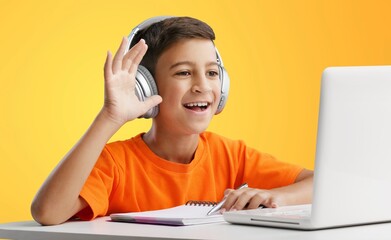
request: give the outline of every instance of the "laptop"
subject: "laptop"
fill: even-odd
[[[280,207],[275,209],[264,209],[246,210],[224,213],[225,220],[231,223],[310,230],[387,222],[391,221],[391,70],[391,66],[358,66],[354,67],[330,67],[325,69],[322,76],[314,177],[313,204],[305,205]]]

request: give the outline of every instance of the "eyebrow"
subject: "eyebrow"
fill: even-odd
[[[197,65],[193,62],[189,61],[180,61],[182,62],[173,63],[175,64],[171,65],[169,69],[171,70],[172,69],[178,66],[183,65]],[[205,65],[207,66],[211,66],[216,65],[216,66],[220,65],[216,62],[209,62]]]

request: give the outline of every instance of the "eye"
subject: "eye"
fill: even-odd
[[[175,74],[175,75],[180,76],[190,76],[191,75],[189,71],[181,71],[176,73]]]
[[[214,70],[210,70],[212,71],[208,71],[207,75],[208,73],[208,76],[212,77],[216,77],[219,76],[219,72]]]

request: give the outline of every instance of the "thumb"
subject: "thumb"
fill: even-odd
[[[154,95],[148,98],[144,101],[144,104],[147,109],[150,109],[155,106],[161,103],[162,101],[162,97],[159,95]]]
[[[231,192],[235,190],[233,189],[226,189],[224,192],[224,197],[225,197],[231,193]]]

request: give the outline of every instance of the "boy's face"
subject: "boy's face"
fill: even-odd
[[[211,40],[204,39],[185,39],[174,44],[165,51],[159,58],[156,65],[155,78],[157,83],[159,94],[164,100],[159,106],[159,113],[154,122],[159,125],[159,128],[164,128],[170,132],[174,131],[181,134],[194,134],[203,132],[208,126],[212,118],[216,111],[220,97],[220,89],[219,70],[216,58],[215,48]]]

